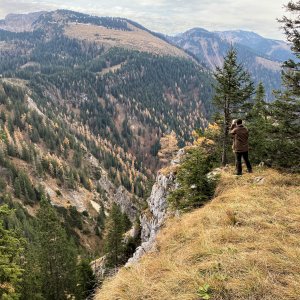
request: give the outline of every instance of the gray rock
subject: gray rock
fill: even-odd
[[[138,213],[138,209],[134,204],[131,197],[130,193],[122,186],[120,186],[117,190],[114,196],[114,202],[119,205],[119,206],[121,209],[121,211],[127,215],[131,222],[133,222],[136,220]]]
[[[206,175],[208,179],[212,181],[217,180],[217,179],[220,175],[222,171],[222,169],[221,168],[218,168],[214,169],[214,170],[210,172]]]
[[[265,181],[265,178],[260,176],[259,177],[255,177],[254,179],[254,183],[261,185],[263,185]]]
[[[90,265],[95,275],[99,280],[104,278],[106,274],[107,270],[106,266],[106,256],[104,256],[91,262]]]
[[[170,174],[166,176],[162,174],[158,174],[155,184],[153,186],[152,191],[150,196],[147,200],[149,210],[144,213],[140,218],[141,228],[141,237],[142,243],[136,250],[132,258],[130,258],[125,266],[125,268],[135,263],[146,253],[152,251],[156,251],[155,240],[156,242],[156,236],[158,232],[163,225],[166,218],[168,214],[168,206],[167,197],[170,190],[174,188],[174,175]]]

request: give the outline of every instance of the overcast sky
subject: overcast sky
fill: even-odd
[[[129,18],[140,23],[151,30],[168,34],[174,34],[182,32],[195,27],[201,27],[210,30],[219,30],[242,29],[256,32],[266,37],[280,39],[285,39],[275,18],[280,18],[285,12],[282,6],[289,1],[279,0],[175,0],[71,0],[0,0],[0,19],[2,19],[9,13],[22,13],[43,10],[54,10],[60,8],[74,10],[100,16],[116,16]]]

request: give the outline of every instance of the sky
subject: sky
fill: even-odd
[[[289,1],[279,0],[71,0],[0,0],[0,20],[10,13],[25,13],[43,10],[68,9],[100,16],[106,16],[123,17],[131,19],[154,31],[172,35],[182,32],[195,27],[200,27],[211,31],[220,30],[234,30],[239,29],[253,31],[265,37],[277,39],[284,39],[280,25],[275,18],[281,18],[285,13],[283,6]]]

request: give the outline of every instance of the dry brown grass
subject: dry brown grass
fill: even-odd
[[[169,55],[183,57],[188,58],[189,56],[183,51],[151,34],[132,25],[128,24],[132,31],[125,31],[105,28],[105,27],[88,24],[78,24],[72,23],[65,27],[65,34],[70,37],[95,42],[105,46],[108,48],[113,47],[120,47],[152,53],[162,55]]]
[[[122,268],[114,278],[106,281],[96,296],[96,300],[140,300],[144,299],[159,300],[198,300],[202,299],[197,293],[198,287],[208,284],[211,288],[210,299],[218,300],[253,299],[262,300],[273,299],[300,299],[300,175],[284,175],[272,170],[258,170],[253,174],[248,174],[237,178],[229,173],[223,173],[215,198],[204,207],[193,212],[169,220],[164,228],[159,234],[157,243],[158,252],[145,255],[139,263],[129,268]],[[265,178],[263,184],[257,184],[254,179],[259,175]]]

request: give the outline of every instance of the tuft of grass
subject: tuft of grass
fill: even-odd
[[[129,268],[122,268],[115,277],[106,280],[96,296],[95,300],[146,300],[201,300],[204,296],[216,300],[247,300],[251,299],[268,300],[298,300],[300,288],[300,179],[299,175],[282,174],[272,169],[264,169],[236,178],[231,170],[223,171],[216,192],[216,197],[203,207],[193,211],[168,220],[165,227],[160,232],[157,239],[157,252],[146,254],[139,263]],[[258,184],[254,179],[259,176],[264,178],[263,184]]]

